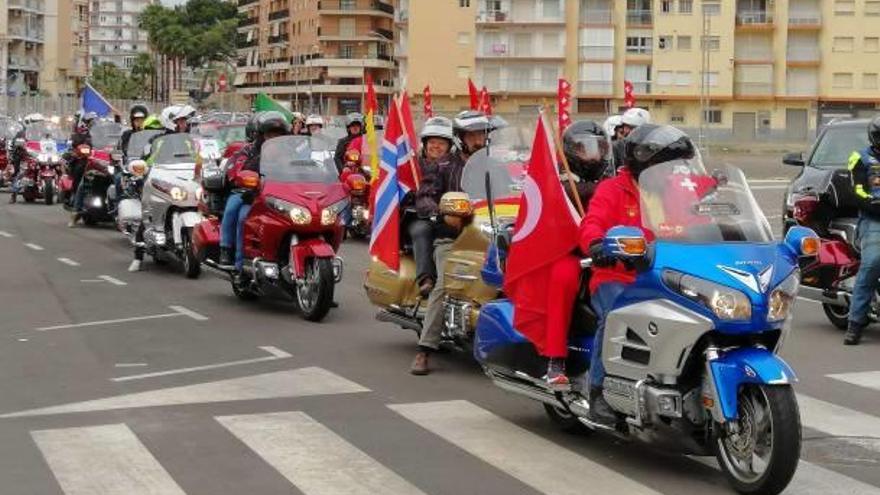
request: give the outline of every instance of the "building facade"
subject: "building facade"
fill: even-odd
[[[43,55],[43,67],[40,72],[40,88],[53,96],[75,96],[82,88],[89,71],[89,50],[88,41],[89,19],[89,0],[44,0],[50,4],[55,4],[46,13],[46,25],[53,27],[46,30],[45,45]]]
[[[130,69],[139,53],[149,53],[148,36],[146,32],[138,28],[138,16],[149,4],[158,3],[157,0],[90,0],[90,22],[88,32],[88,40],[90,56],[90,64],[94,66],[103,63],[111,63],[122,69]]]
[[[264,92],[279,100],[291,102],[292,108],[305,112],[317,112],[327,115],[339,115],[363,109],[365,78],[369,75],[373,80],[380,102],[387,103],[387,99],[394,91],[397,78],[397,67],[393,57],[394,9],[390,1],[365,0],[239,0],[239,10],[246,18],[239,23],[238,37],[239,60],[234,84],[238,93],[251,94]]]
[[[0,23],[5,27],[5,54],[6,70],[3,75],[6,79],[7,90],[13,94],[40,90],[40,71],[42,67],[45,44],[46,22],[47,7],[46,0],[6,0],[2,9],[5,22]]]
[[[656,120],[692,129],[705,125],[707,134],[744,140],[768,138],[799,140],[809,138],[820,124],[834,117],[873,114],[877,100],[880,40],[880,3],[874,0],[398,0],[396,24],[401,77],[415,90],[431,84],[435,111],[457,111],[468,106],[467,78],[491,91],[495,110],[506,113],[530,113],[543,104],[553,104],[559,76],[567,78],[574,85],[574,113],[597,117],[620,111],[624,105],[624,81],[631,81],[638,106],[650,109]]]

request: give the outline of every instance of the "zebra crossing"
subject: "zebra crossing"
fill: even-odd
[[[450,444],[463,456],[469,456],[523,484],[523,492],[582,495],[617,493],[648,495],[669,493],[650,483],[636,479],[530,431],[468,400],[384,403],[382,411],[396,421],[402,421],[428,432],[437,441]],[[309,495],[361,494],[418,495],[430,493],[419,480],[404,478],[395,467],[372,455],[336,423],[322,419],[318,413],[294,410],[209,416],[221,429],[245,447],[244,451],[270,466],[297,491]],[[121,422],[64,428],[38,429],[29,434],[64,495],[124,494],[185,495],[194,489],[176,479],[162,463],[163,449],[149,449],[135,427]],[[798,395],[804,428],[844,440],[880,437],[880,418],[804,395]],[[786,494],[793,495],[880,495],[880,489],[829,468],[803,461]],[[176,398],[179,390],[171,394],[168,390],[136,394],[140,399],[108,398],[75,407],[61,406],[36,410],[46,414],[95,411],[97,402],[113,410],[139,403],[157,406],[156,393]],[[369,391],[365,387],[321,368],[305,368],[307,374],[338,385],[333,394]],[[180,388],[205,400],[213,397],[203,391],[225,389],[226,385],[214,383],[204,390],[195,385]],[[232,383],[250,385],[249,398],[266,383],[247,376]],[[405,438],[399,440],[401,449],[411,449],[416,457],[420,446]],[[707,485],[708,493],[727,493],[719,476],[718,486]],[[859,381],[866,389],[873,390],[873,383],[866,378]],[[289,385],[285,395],[303,397],[307,393],[293,393]],[[713,458],[699,461],[717,468]],[[610,441],[595,436],[590,442]],[[299,376],[292,370],[284,377]],[[880,453],[880,441],[872,447]],[[526,400],[523,405],[540,408]]]

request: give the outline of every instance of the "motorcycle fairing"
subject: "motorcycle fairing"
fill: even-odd
[[[175,211],[172,215],[172,231],[175,245],[179,245],[182,243],[181,232],[181,228],[193,228],[201,222],[202,218],[198,212],[194,211]]]
[[[290,255],[292,275],[297,278],[301,278],[305,277],[305,273],[306,261],[310,258],[335,258],[335,252],[332,246],[321,238],[308,238],[301,241],[292,241],[290,248]]]
[[[708,366],[715,395],[711,410],[715,420],[721,422],[737,419],[737,395],[742,385],[747,384],[781,385],[794,383],[798,381],[793,369],[779,356],[766,349],[755,347],[745,347],[722,353],[718,358],[709,361]]]

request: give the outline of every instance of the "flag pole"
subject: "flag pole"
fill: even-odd
[[[582,219],[585,215],[585,211],[576,187],[573,176],[561,143],[560,137],[552,121],[553,119],[545,119],[550,126],[551,132],[553,137],[557,153],[561,160],[566,176],[569,187],[574,200],[575,205]],[[542,114],[546,115],[543,111]]]
[[[412,173],[415,180],[415,185],[417,189],[420,187],[420,175],[418,170],[416,169],[417,165],[418,156],[415,148],[416,144],[414,143],[410,143],[410,151],[411,155],[408,161],[411,173]],[[402,94],[394,96],[394,103],[397,108],[398,121],[402,131],[402,135],[406,136],[409,140],[409,133],[406,125],[403,119],[403,114],[401,110],[402,98]]]

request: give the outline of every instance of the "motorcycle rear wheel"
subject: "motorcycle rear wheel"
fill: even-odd
[[[776,495],[785,489],[794,475],[800,458],[801,442],[801,424],[798,406],[793,389],[790,385],[749,385],[741,388],[738,394],[739,431],[735,433],[723,433],[726,427],[716,424],[715,445],[716,456],[720,466],[730,484],[740,493],[746,495]]]
[[[55,190],[53,181],[49,180],[44,181],[44,200],[45,204],[50,206],[53,205],[55,198]]]
[[[831,323],[837,328],[841,330],[846,330],[848,325],[849,306],[839,306],[823,303],[822,306],[824,313]]]
[[[332,306],[334,290],[334,279],[332,263],[329,258],[312,258],[307,261],[305,279],[303,283],[296,282],[295,294],[298,307],[303,318],[309,321],[316,322],[321,321],[327,314]]]

